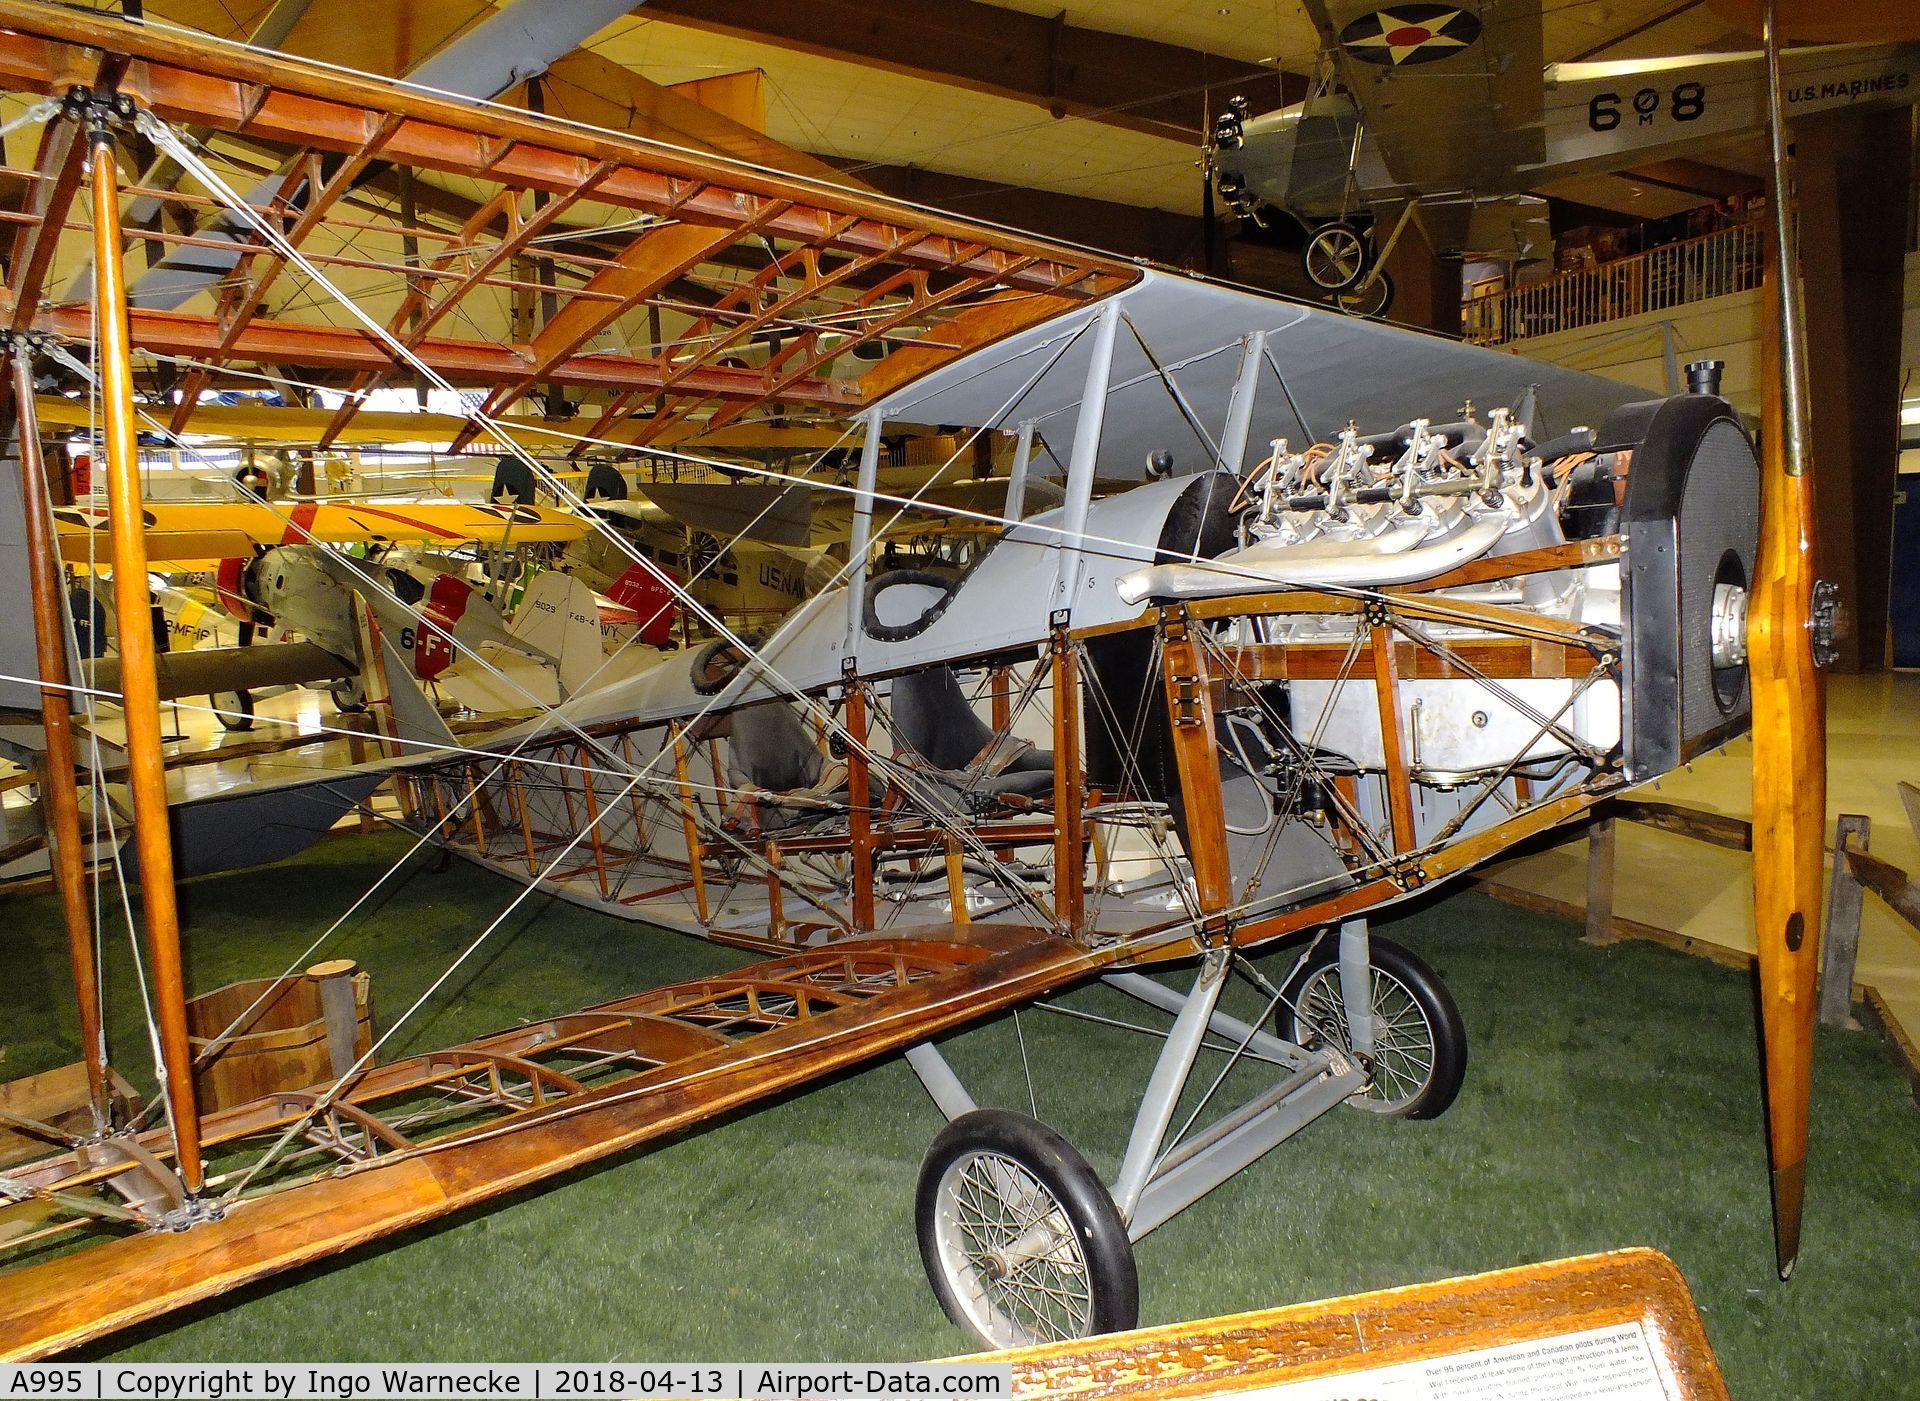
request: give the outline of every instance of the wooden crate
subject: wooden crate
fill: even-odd
[[[88,1082],[84,1063],[78,1062],[0,1085],[0,1112],[45,1125],[67,1135],[86,1136],[95,1130],[89,1106]],[[0,1122],[0,1168],[47,1156],[59,1147],[42,1137]],[[125,1079],[109,1068],[107,1081],[115,1123],[125,1123],[137,1116],[143,1105],[140,1097]]]

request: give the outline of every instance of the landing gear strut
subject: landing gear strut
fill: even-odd
[[[1205,954],[1189,993],[1136,973],[1108,975],[1109,987],[1175,1015],[1139,1107],[1119,1174],[1109,1189],[1065,1139],[1033,1118],[1003,1110],[979,1110],[933,1045],[915,1046],[907,1058],[950,1123],[934,1141],[922,1166],[915,1203],[921,1258],[947,1315],[994,1347],[1020,1346],[1130,1328],[1138,1318],[1138,1276],[1131,1245],[1333,1108],[1345,1102],[1399,1118],[1434,1118],[1453,1102],[1465,1073],[1466,1045],[1458,1011],[1435,973],[1414,955],[1389,941],[1370,941],[1365,920],[1351,920],[1311,944],[1277,989],[1250,973],[1271,999],[1257,1023],[1244,1021],[1218,1009],[1235,955],[1221,948]],[[1276,1067],[1275,1083],[1199,1128],[1199,1109],[1169,1138],[1177,1109],[1203,1049]],[[1223,1069],[1202,1096],[1201,1109],[1227,1077]],[[1279,1035],[1261,1029],[1271,1017]]]

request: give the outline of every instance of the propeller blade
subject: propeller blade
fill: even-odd
[[[1217,275],[1217,214],[1215,202],[1213,162],[1209,159],[1202,162],[1202,271],[1209,276]]]
[[[1771,287],[1777,271],[1770,266],[1762,302],[1768,309],[1763,346],[1763,491],[1760,542],[1748,620],[1749,667],[1752,689],[1755,920],[1777,1260],[1781,1278],[1790,1277],[1798,1256],[1803,1203],[1820,935],[1826,796],[1824,683],[1815,665],[1810,627],[1814,583],[1812,476],[1786,472],[1778,300]]]

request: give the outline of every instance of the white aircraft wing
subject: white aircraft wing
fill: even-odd
[[[804,546],[810,541],[810,490],[804,485],[778,486],[752,482],[728,483],[672,483],[651,481],[640,484],[635,492],[686,526],[726,539],[740,536],[773,544]]]
[[[1117,295],[1133,330],[1123,323],[1117,337],[1098,463],[1101,476],[1141,480],[1148,453],[1169,450],[1177,473],[1211,466],[1227,416],[1246,337],[1264,331],[1266,360],[1256,378],[1247,461],[1258,460],[1276,436],[1298,446],[1329,439],[1354,419],[1367,432],[1397,428],[1414,413],[1448,421],[1468,398],[1482,411],[1513,404],[1537,385],[1536,440],[1600,422],[1613,407],[1645,395],[1625,384],[1496,351],[1169,273],[1149,271],[1137,285]],[[1074,442],[1094,336],[1081,333],[1099,308],[1089,306],[961,357],[891,394],[879,406],[886,417],[905,421],[1012,427],[1030,418],[1051,443]],[[1057,475],[1054,461],[1042,458],[1032,470]]]
[[[1732,53],[1608,63],[1560,63],[1546,69],[1545,143],[1540,166],[1522,172],[1530,184],[1592,170],[1609,170],[1679,152],[1702,141],[1764,130],[1766,95],[1764,60],[1759,53]],[[1833,46],[1788,50],[1782,57],[1785,108],[1790,118],[1841,107],[1910,104],[1920,99],[1920,45]]]

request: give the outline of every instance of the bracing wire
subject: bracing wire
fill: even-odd
[[[777,685],[783,684],[793,691],[794,695],[804,704],[812,704],[810,698],[789,683],[768,663],[765,658],[753,649],[748,647],[736,636],[722,624],[718,624],[718,620],[707,618],[717,633],[732,640],[735,644],[754,657],[757,664],[759,672]],[[552,479],[549,484],[555,489],[555,494],[564,500],[573,499],[577,502],[577,498],[573,498],[572,493],[562,484],[542,465],[532,459],[530,454],[525,453],[524,449],[519,448],[517,444],[510,441],[505,444],[518,455],[528,460],[537,472]],[[321,286],[333,293],[337,297],[341,294],[335,289],[308,264],[301,260],[297,249],[293,248],[291,244],[281,240],[283,256],[296,261],[301,261],[310,276]],[[948,514],[970,517],[998,524],[1014,524],[1003,517],[989,516],[983,513],[963,511],[948,512]],[[497,422],[481,414],[475,413],[469,416],[485,429],[498,433],[500,426]],[[181,144],[179,149],[173,152],[175,159],[182,159],[182,165],[186,165],[188,161],[182,158],[183,155],[192,160],[198,160]],[[1137,547],[1131,546],[1129,542],[1114,541],[1109,543],[1120,545],[1128,548],[1127,558],[1138,558]],[[427,366],[416,357],[411,357],[414,361],[416,369],[425,374],[438,378]],[[634,779],[623,792],[622,797],[630,793],[640,780],[640,774],[635,774]],[[902,500],[898,498],[884,498],[878,493],[866,493],[866,497],[869,501],[885,499],[892,500]],[[273,239],[275,231],[262,225],[261,231],[269,240]],[[1258,574],[1248,571],[1249,577],[1271,586],[1271,581],[1260,578]],[[916,497],[906,499],[900,503],[906,505],[916,504],[920,498]],[[857,566],[864,568],[866,562],[862,560],[850,564],[849,568]],[[785,478],[786,474],[768,473],[763,475]],[[514,902],[514,906],[518,904],[520,900],[526,898],[526,891]],[[576,841],[571,845],[577,845],[578,838],[585,833],[576,834]],[[503,920],[513,907],[509,905],[509,910],[501,916]],[[443,977],[450,976],[453,970],[451,967]],[[716,696],[714,702],[710,702],[708,708],[710,709],[714,703],[720,699]],[[704,614],[705,610],[696,608],[692,610]],[[351,303],[342,297],[342,301],[351,307]],[[454,967],[459,967],[459,960],[456,960]],[[616,543],[625,544],[616,538]],[[165,144],[161,142],[156,139],[156,144]],[[1369,591],[1356,591],[1356,593],[1364,593]],[[376,327],[373,328],[378,332],[380,328]],[[399,348],[404,354],[404,347]],[[898,520],[898,512],[894,518]],[[655,763],[660,759],[656,756]],[[469,955],[463,954],[462,959]],[[206,174],[212,174],[209,169]],[[357,312],[358,308],[351,308]],[[1018,402],[1017,396],[1014,402]],[[157,122],[152,125],[159,125]],[[215,176],[214,181],[219,177]],[[829,715],[829,722],[832,723]],[[951,459],[948,465],[951,465]],[[109,815],[109,824],[111,820]]]

